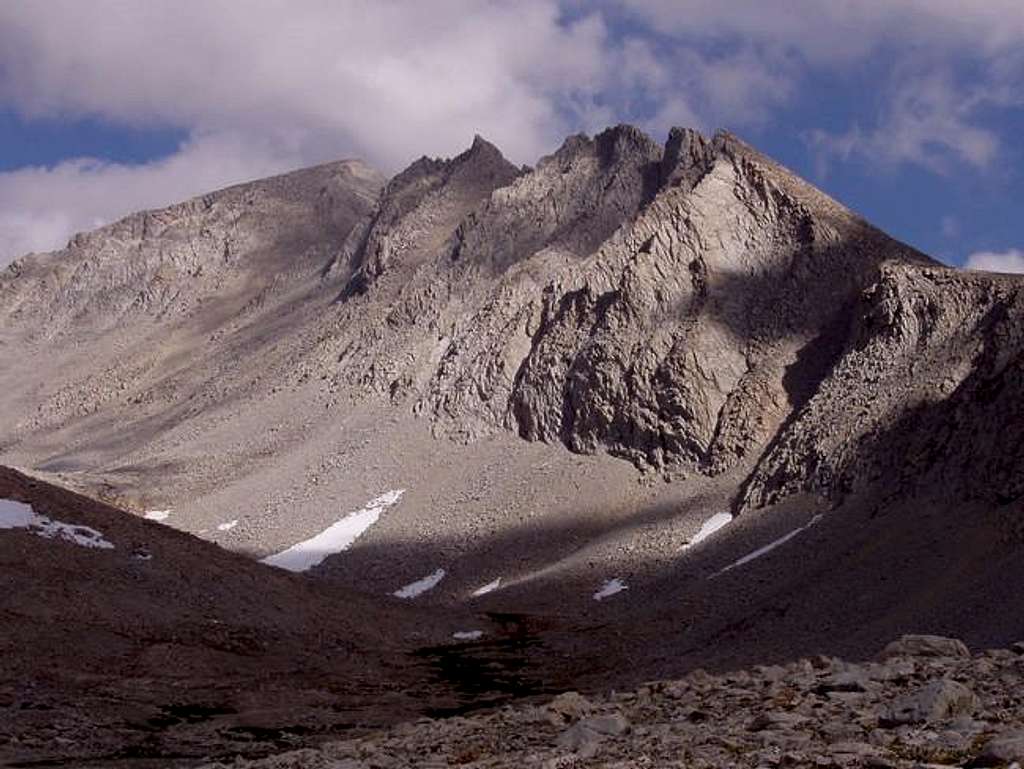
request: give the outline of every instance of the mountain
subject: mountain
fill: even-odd
[[[1023,551],[1024,448],[1021,278],[951,269],[900,243],[734,136],[674,129],[663,146],[629,125],[574,137],[532,168],[516,167],[480,136],[455,159],[421,159],[390,180],[357,161],[342,161],[225,190],[75,237],[63,251],[18,259],[0,279],[0,462],[36,479],[189,533],[195,552],[240,569],[239,554],[311,571],[287,583],[338,592],[339,620],[363,627],[382,611],[402,652],[427,645],[444,659],[454,631],[459,666],[513,665],[515,681],[485,679],[503,696],[633,684],[691,669],[789,661],[802,654],[870,655],[904,632],[954,634],[976,647],[1024,638],[1015,570]],[[455,691],[461,708],[489,698],[453,679],[424,682],[413,666],[395,678]]]

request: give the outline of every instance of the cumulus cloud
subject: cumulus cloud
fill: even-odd
[[[818,154],[819,170],[824,173],[831,161],[865,161],[879,165],[916,164],[942,174],[959,162],[980,170],[989,167],[1004,147],[1001,137],[985,124],[985,109],[1024,104],[1024,54],[1024,5],[1017,0],[989,0],[983,3],[964,3],[959,0],[863,0],[853,3],[829,3],[826,11],[819,0],[787,0],[775,4],[748,0],[724,3],[713,0],[622,0],[620,7],[657,28],[689,42],[712,40],[723,46],[739,41],[752,53],[738,80],[754,97],[773,90],[762,74],[773,71],[781,88],[795,88],[801,74],[811,67],[845,73],[880,56],[892,65],[877,85],[882,100],[877,112],[842,131],[805,130],[806,138]],[[967,82],[957,81],[949,61],[969,62]]]
[[[844,132],[811,134],[823,158],[917,163],[939,170],[952,158],[979,168],[991,163],[1001,150],[1000,137],[979,120],[986,106],[1020,99],[1024,8],[1017,0],[964,4],[958,0],[875,0],[831,4],[824,14],[819,0],[754,1],[682,0],[522,0],[436,0],[428,4],[391,0],[208,0],[202,3],[53,0],[46,3],[0,3],[0,104],[25,116],[180,128],[190,136],[175,156],[135,167],[78,159],[47,169],[22,169],[0,175],[0,264],[23,251],[55,248],[74,231],[127,213],[287,168],[355,155],[391,173],[422,153],[451,156],[481,132],[516,162],[531,162],[557,145],[565,134],[627,120],[659,133],[672,125],[749,127],[780,119],[811,67],[852,67],[880,52],[935,62],[951,52],[986,61],[982,81],[969,87],[925,68],[881,86],[888,100],[878,116]]]
[[[614,71],[602,17],[589,13],[567,22],[554,0],[529,0],[515,4],[442,0],[427,4],[374,0],[311,0],[301,3],[265,0],[242,3],[219,0],[185,5],[163,0],[143,2],[55,0],[47,4],[0,4],[0,101],[27,116],[73,120],[84,116],[136,126],[172,126],[185,129],[192,137],[173,158],[136,167],[78,159],[50,169],[23,169],[0,175],[0,263],[27,249],[54,249],[73,231],[145,206],[157,205],[266,173],[342,157],[361,157],[391,172],[424,152],[441,155],[460,152],[478,132],[496,142],[514,160],[532,162],[596,108],[596,97]]]
[[[726,3],[715,0],[620,0],[615,5],[663,30],[692,39],[738,39],[792,52],[811,62],[845,64],[862,59],[886,44],[894,43],[907,51],[922,46],[990,53],[1012,50],[1024,39],[1024,8],[1018,0],[989,0],[968,4],[960,0],[867,0],[822,4],[821,0],[783,0],[769,4],[759,0],[736,0]]]
[[[553,96],[568,90],[584,91],[600,86],[605,29],[594,14],[562,24],[556,3],[537,0],[514,4],[441,0],[427,4],[367,0],[287,2],[268,0],[241,3],[219,0],[188,5],[163,1],[136,3],[102,0],[87,4],[68,0],[44,4],[0,5],[0,72],[0,98],[30,115],[88,114],[135,123],[165,123],[211,130],[246,128],[313,155],[343,148],[388,166],[404,163],[428,147],[439,153],[454,151],[477,131],[492,137],[517,158],[529,158],[548,145],[561,127]]]
[[[1017,249],[1011,249],[1002,252],[982,251],[970,254],[964,264],[967,269],[1007,273],[1024,273],[1024,251]]]

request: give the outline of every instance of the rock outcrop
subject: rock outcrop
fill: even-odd
[[[821,656],[715,675],[698,670],[682,679],[652,682],[638,689],[594,698],[570,724],[562,720],[564,694],[547,705],[511,706],[495,712],[456,719],[428,721],[250,762],[208,764],[206,768],[273,769],[280,767],[343,767],[357,769],[421,766],[508,767],[526,766],[555,767],[589,766],[621,769],[639,766],[745,767],[784,766],[852,767],[1007,766],[1024,761],[1024,708],[1017,685],[1024,659],[1018,652],[996,649],[965,657],[907,656],[855,663]],[[839,688],[830,683],[840,676],[860,683]]]

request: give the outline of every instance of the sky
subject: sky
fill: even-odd
[[[570,135],[628,121],[663,140],[672,125],[731,130],[897,237],[949,264],[1024,273],[1024,2],[1013,0],[522,0],[513,3],[476,0],[89,0],[0,0],[0,266],[27,252],[60,249],[74,232],[92,229],[136,210],[161,206],[231,184],[333,159],[359,157],[390,174],[422,155],[454,156],[481,133],[515,162],[532,164]]]

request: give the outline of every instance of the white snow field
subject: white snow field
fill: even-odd
[[[144,519],[149,520],[160,522],[167,520],[170,516],[171,510],[167,509],[168,510],[149,510],[144,513]]]
[[[503,579],[499,577],[492,581],[478,588],[470,594],[474,597],[479,597],[492,592],[500,588]]]
[[[382,513],[399,501],[405,489],[389,491],[372,500],[359,510],[348,514],[320,533],[311,538],[296,544],[278,553],[262,559],[262,563],[295,572],[306,571],[318,565],[329,556],[346,550],[379,519]]]
[[[413,599],[434,588],[444,579],[446,572],[444,568],[439,568],[432,573],[397,590],[392,594],[396,597],[406,599]]]
[[[732,514],[725,512],[721,512],[713,515],[703,523],[700,529],[694,537],[683,546],[683,550],[691,548],[703,541],[719,530],[723,528],[733,520]]]
[[[614,578],[606,581],[601,587],[593,596],[594,600],[600,601],[628,589],[623,580],[618,578]]]
[[[744,556],[720,570],[711,576],[711,578],[716,577],[729,571],[759,558],[787,542],[816,524],[823,518],[822,514],[816,514],[808,523],[790,532],[768,544]]]
[[[231,530],[237,526],[239,522],[236,518],[234,520],[227,522],[219,524],[216,527],[218,531],[226,532]]]
[[[14,500],[0,499],[0,529],[24,528],[36,535],[44,538],[64,540],[83,547],[102,549],[114,549],[114,544],[105,539],[101,533],[89,527],[65,523],[35,513],[31,506]]]
[[[453,633],[452,637],[457,640],[478,640],[485,634],[480,630],[472,630],[470,631],[460,631]]]

